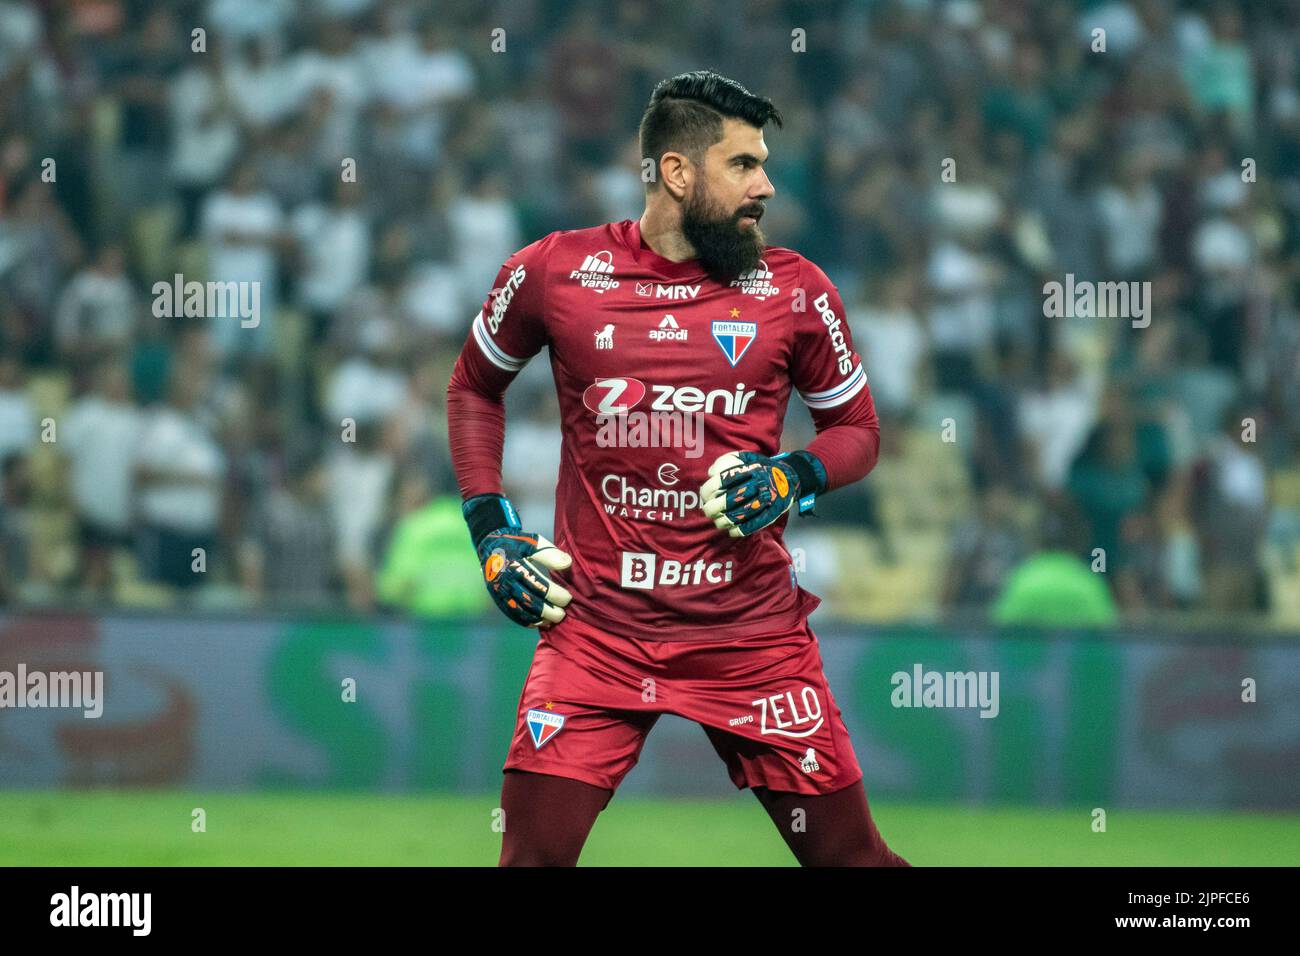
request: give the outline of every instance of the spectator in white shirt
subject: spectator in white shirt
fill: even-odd
[[[120,359],[108,358],[98,365],[94,390],[73,404],[59,431],[58,447],[69,460],[71,495],[77,521],[80,550],[80,584],[93,594],[103,594],[112,583],[112,550],[130,544],[132,509],[132,483],[135,457],[145,417],[131,401],[128,369]]]
[[[256,324],[247,324],[237,316],[209,316],[215,347],[224,359],[241,352],[268,353],[273,345],[274,316],[277,306],[278,250],[283,237],[283,218],[279,204],[273,195],[259,188],[255,167],[247,160],[236,168],[229,188],[208,198],[201,215],[201,232],[206,244],[208,260],[208,279],[217,282],[256,283],[260,312]]]
[[[199,403],[205,384],[195,370],[182,365],[173,370],[168,401],[154,412],[140,434],[135,461],[136,505],[140,520],[139,541],[142,572],[147,578],[184,589],[200,585],[205,575],[194,570],[195,549],[202,549],[206,569],[212,566],[222,502],[223,481],[226,471],[226,458],[205,420]]]
[[[120,244],[112,243],[103,247],[88,268],[82,270],[68,283],[58,301],[55,318],[56,339],[64,360],[73,367],[83,363],[92,364],[101,357],[128,344],[134,331],[137,300],[126,272],[124,251]]]
[[[325,328],[327,319],[365,280],[369,271],[372,243],[370,227],[362,205],[362,186],[345,181],[336,181],[332,203],[316,202],[299,208],[292,216],[292,229],[298,243],[300,267],[297,290],[298,304],[314,318],[313,327],[318,330]]]

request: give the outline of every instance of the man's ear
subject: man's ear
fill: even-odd
[[[688,157],[679,152],[669,151],[661,155],[659,169],[661,186],[666,189],[674,199],[681,200],[687,195],[695,174],[694,168]]]

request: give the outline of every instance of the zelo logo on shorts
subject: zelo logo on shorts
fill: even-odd
[[[751,701],[751,706],[760,707],[760,735],[774,734],[796,738],[807,737],[817,731],[823,724],[822,709],[815,687],[805,685],[799,691],[798,700],[792,690]]]
[[[671,559],[662,559],[655,553],[622,552],[620,586],[629,589],[652,590],[657,587],[686,586],[726,583],[732,581],[732,561],[720,562],[683,562]]]

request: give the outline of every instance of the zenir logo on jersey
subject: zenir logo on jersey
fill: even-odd
[[[619,282],[612,278],[614,270],[610,251],[602,251],[595,254],[588,254],[579,269],[572,271],[569,278],[579,280],[582,287],[594,289],[597,293],[602,294],[606,291],[618,288]]]
[[[648,336],[651,341],[686,341],[688,336],[688,330],[681,329],[673,314],[665,314],[657,328],[649,331]]]

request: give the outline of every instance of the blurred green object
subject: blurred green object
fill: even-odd
[[[440,617],[474,614],[487,608],[490,600],[482,581],[482,572],[467,533],[459,499],[453,496],[441,496],[402,517],[394,532],[377,578],[377,589],[380,599],[386,604],[422,617]]]
[[[997,624],[1020,624],[1053,627],[1098,626],[1114,624],[1118,617],[1116,605],[1102,576],[1091,571],[1086,563],[1074,555],[1058,551],[1048,551],[1033,555],[1012,570],[994,607],[992,617]]]

